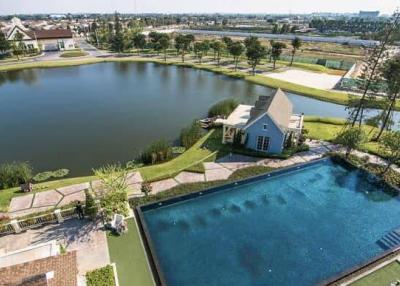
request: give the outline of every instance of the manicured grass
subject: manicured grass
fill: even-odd
[[[63,52],[60,56],[60,57],[65,58],[70,58],[86,56],[89,54],[81,50],[77,50],[75,51],[69,51]]]
[[[362,278],[351,284],[349,285],[354,286],[388,286],[393,282],[400,280],[400,263],[396,261],[395,261],[391,263]]]
[[[149,181],[153,181],[161,179],[173,177],[180,172],[184,170],[192,167],[199,164],[201,162],[214,155],[212,150],[208,149],[202,147],[209,137],[213,134],[214,130],[209,132],[184,153],[176,158],[164,163],[156,165],[148,166],[138,169],[144,180]]]
[[[154,286],[151,272],[149,268],[146,255],[141,240],[139,232],[137,228],[136,223],[133,219],[128,219],[128,232],[120,236],[116,236],[110,233],[107,233],[107,239],[110,257],[112,263],[116,263],[117,270],[120,286]]]
[[[316,117],[310,117],[305,119],[304,126],[308,133],[306,136],[311,139],[321,140],[326,141],[333,141],[337,136],[343,129],[344,125],[344,121],[342,119],[328,118],[325,119]],[[369,141],[374,137],[378,129],[370,126],[364,125],[362,127],[365,132],[368,136],[368,142],[364,143],[360,148],[360,150],[366,152],[380,156],[383,156],[378,142],[373,142]]]

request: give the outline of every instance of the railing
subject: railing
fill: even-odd
[[[76,216],[75,208],[69,208],[63,210],[57,209],[52,212],[37,216],[32,217],[24,218],[20,220],[13,220],[6,224],[0,225],[0,236],[19,233],[26,230],[54,223],[60,223],[68,219],[72,218]]]

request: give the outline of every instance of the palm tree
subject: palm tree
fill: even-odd
[[[300,38],[296,37],[292,40],[291,44],[292,46],[292,54],[290,66],[292,66],[295,54],[298,49],[302,46],[302,42]]]

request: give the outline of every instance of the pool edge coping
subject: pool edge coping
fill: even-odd
[[[166,206],[185,200],[191,199],[205,195],[211,194],[231,188],[265,179],[269,179],[289,172],[294,171],[318,164],[325,161],[330,161],[338,164],[343,163],[346,165],[359,170],[373,176],[378,179],[379,179],[376,175],[364,169],[358,167],[341,158],[340,157],[340,162],[334,161],[334,157],[328,155],[328,156],[307,162],[296,164],[247,178],[198,191],[191,193],[179,195],[169,198],[162,199],[157,201],[141,205],[135,207],[136,219],[145,246],[145,250],[148,258],[155,281],[157,286],[168,286],[157,255],[155,249],[148,227],[143,214],[144,210],[141,208],[148,208],[147,210],[152,206],[156,206],[155,209],[159,207]],[[315,284],[319,286],[326,285],[332,285],[361,270],[392,254],[397,251],[400,251],[400,246],[396,248],[387,250],[373,257],[339,273],[331,277],[328,277]],[[384,184],[400,192],[400,188],[395,187],[383,181]],[[164,204],[165,202],[169,202],[169,204]]]

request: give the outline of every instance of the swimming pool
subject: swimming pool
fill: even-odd
[[[242,182],[138,208],[145,235],[148,242],[161,279],[168,286],[189,285],[193,286],[218,285],[254,286],[277,285],[314,285],[368,260],[385,251],[377,242],[386,234],[399,226],[400,208],[398,196],[390,195],[391,188],[380,183],[372,176],[341,163],[335,163],[330,158],[258,177]]]

